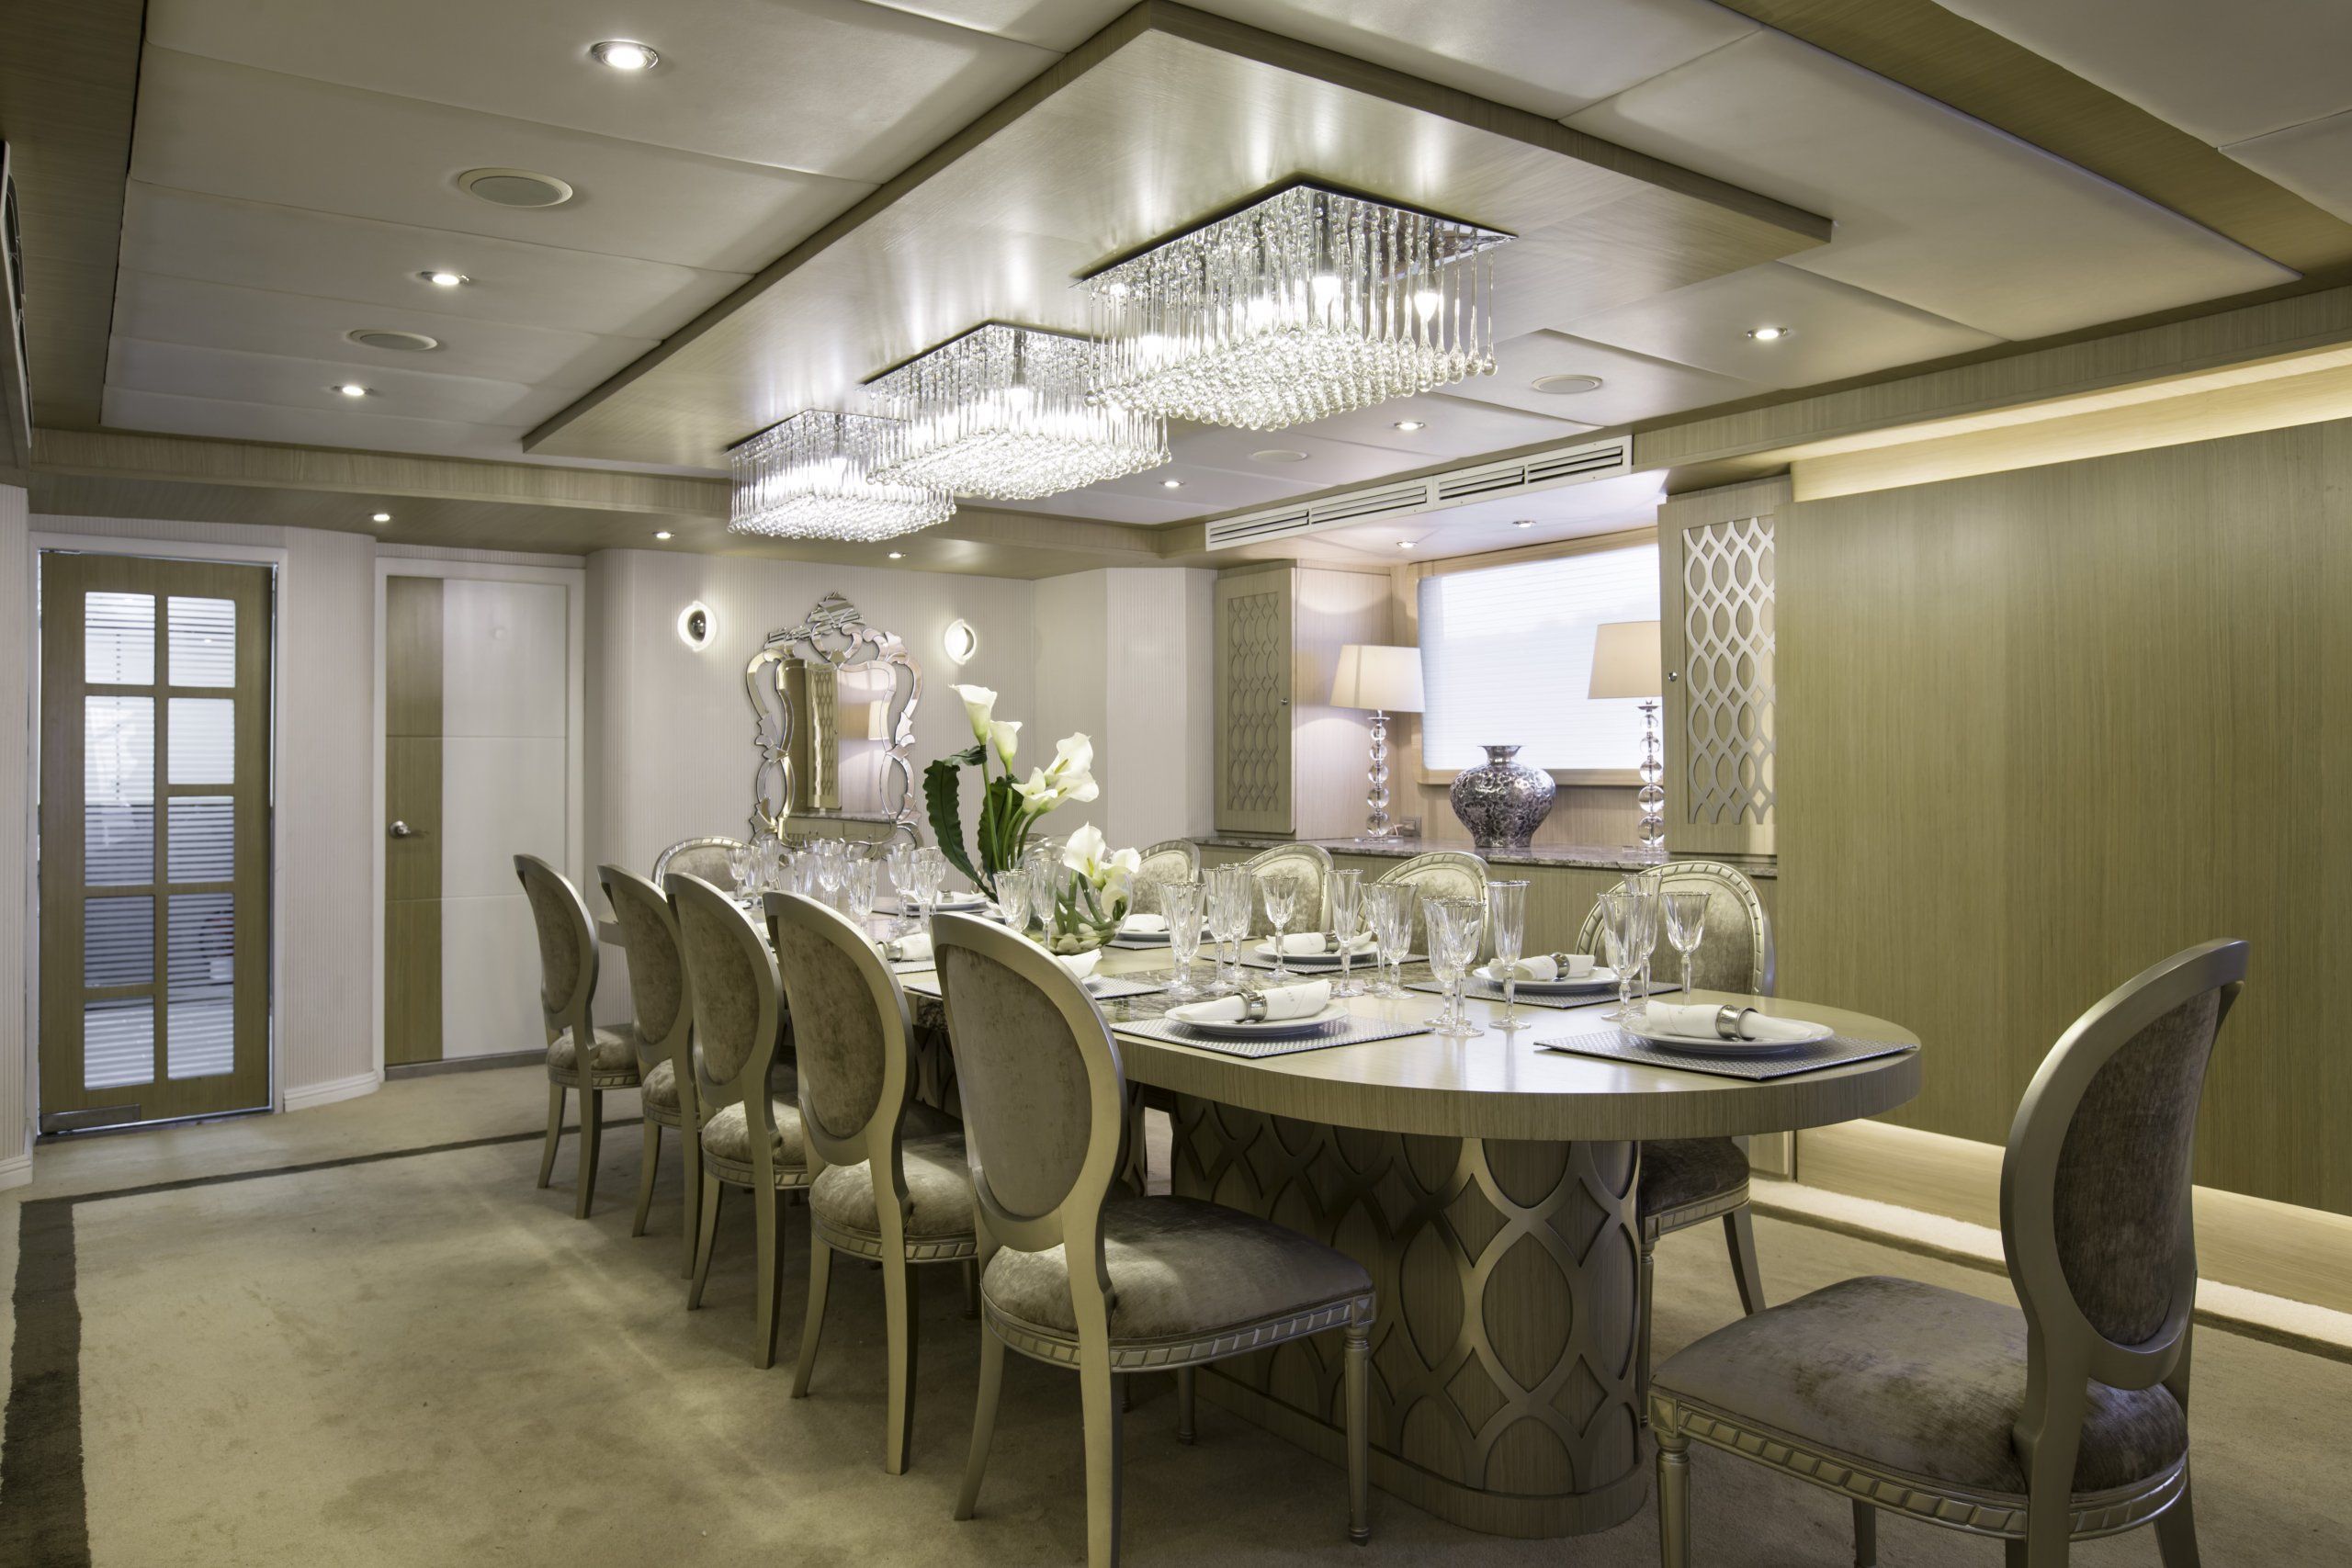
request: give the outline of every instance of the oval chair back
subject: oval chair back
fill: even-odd
[[[694,1127],[690,1049],[692,1013],[687,999],[674,911],[653,883],[618,865],[599,866],[599,880],[622,931],[641,1073],[650,1073],[661,1061],[671,1061],[679,1086],[684,1126]]]
[[[1046,951],[984,919],[944,913],[934,916],[934,946],[961,1099],[983,1264],[1000,1245],[1028,1253],[1066,1247],[1074,1310],[1080,1327],[1100,1344],[1108,1337],[1107,1285],[1101,1232],[1101,1212],[1125,1159],[1125,1079],[1116,1047],[1095,1003]]]
[[[548,863],[536,856],[517,854],[513,861],[534,918],[541,963],[540,1001],[548,1043],[570,1032],[582,1066],[593,1059],[594,1033],[591,1008],[598,976],[598,951],[594,922],[578,889]]]
[[[658,887],[667,887],[667,877],[673,872],[693,875],[734,891],[726,858],[729,851],[747,847],[742,840],[722,836],[705,836],[687,839],[667,847],[655,858],[650,880]]]
[[[1290,933],[1320,931],[1326,926],[1326,887],[1332,866],[1330,855],[1319,846],[1305,842],[1279,845],[1250,858],[1244,867],[1255,877],[1279,876],[1296,883],[1297,896],[1294,914],[1286,929]],[[1251,936],[1271,936],[1272,928],[1266,918],[1261,898],[1254,897],[1250,932]]]
[[[775,959],[758,927],[724,891],[695,875],[673,873],[667,885],[677,922],[686,990],[693,1010],[695,1091],[705,1122],[728,1106],[743,1103],[750,1126],[750,1145],[755,1164],[765,1164],[775,1133],[773,1106],[765,1087],[778,1047],[782,1021],[781,989]]]
[[[1488,867],[1483,858],[1466,852],[1437,851],[1415,855],[1383,873],[1376,880],[1383,884],[1406,884],[1414,886],[1419,897],[1464,897],[1485,906]]]
[[[828,1165],[846,1166],[871,1160],[876,1173],[887,1170],[900,1203],[907,1198],[899,1146],[915,1077],[911,1023],[905,994],[896,975],[854,924],[836,910],[804,896],[769,892],[764,902],[780,976],[795,1027],[799,1105],[810,1180]]]
[[[1702,941],[1693,956],[1693,988],[1767,996],[1776,995],[1776,951],[1771,925],[1752,881],[1734,865],[1702,860],[1678,860],[1662,863],[1661,891],[1703,891],[1711,895]],[[1578,928],[1576,952],[1600,954],[1603,939],[1601,908],[1598,901]],[[1651,960],[1654,976],[1679,980],[1679,956],[1668,942],[1662,925]]]
[[[1189,881],[1199,875],[1199,848],[1189,840],[1178,839],[1157,842],[1143,852],[1134,881],[1133,912],[1161,913],[1159,884]]]

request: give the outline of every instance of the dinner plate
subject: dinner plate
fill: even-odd
[[[1613,989],[1617,983],[1616,971],[1605,966],[1597,966],[1588,975],[1580,977],[1541,980],[1522,977],[1517,983],[1520,989],[1534,994],[1570,994],[1591,990]],[[1499,987],[1505,983],[1501,978],[1489,973],[1490,965],[1483,965],[1472,971],[1473,976]]]
[[[1170,938],[1169,931],[1130,931],[1123,926],[1115,934],[1115,941],[1133,945],[1168,945]]]
[[[967,912],[987,908],[989,902],[978,895],[944,896],[933,907],[935,910],[948,912]]]
[[[1325,953],[1314,954],[1290,953],[1283,955],[1282,961],[1290,967],[1339,968],[1341,955],[1336,951],[1327,949]],[[1261,942],[1250,949],[1254,955],[1272,962],[1277,956],[1271,942]],[[1375,954],[1374,947],[1368,945],[1352,949],[1351,955],[1355,962],[1371,962]]]
[[[1344,1003],[1329,1003],[1321,1012],[1307,1018],[1260,1021],[1190,1022],[1170,1017],[1164,1021],[1216,1039],[1278,1039],[1301,1037],[1317,1032],[1349,1016]]]
[[[1630,1023],[1623,1026],[1628,1032],[1644,1041],[1662,1048],[1693,1055],[1740,1057],[1770,1055],[1830,1038],[1834,1032],[1829,1025],[1796,1020],[1778,1021],[1801,1024],[1806,1032],[1801,1040],[1728,1040],[1716,1036],[1696,1037],[1654,1030],[1645,1023]]]

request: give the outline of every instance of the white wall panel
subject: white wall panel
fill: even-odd
[[[512,857],[528,852],[560,867],[567,859],[566,742],[561,734],[552,737],[445,736],[442,745],[442,799],[441,888],[444,900],[506,895],[517,888]],[[445,931],[445,955],[450,940]]]
[[[540,957],[527,899],[518,891],[510,896],[444,898],[441,908],[443,939],[443,1055],[446,1059],[537,1049],[546,1042],[537,993]],[[510,867],[507,885],[515,886]]]
[[[445,581],[443,605],[444,737],[540,737],[560,739],[566,734],[568,660],[568,590],[562,585],[450,578]]]

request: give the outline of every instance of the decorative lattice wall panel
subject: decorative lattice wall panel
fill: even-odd
[[[1775,599],[1774,522],[1768,516],[1749,516],[1687,528],[1680,533],[1683,714],[1680,821],[1702,828],[1766,827],[1772,822],[1774,803]]]

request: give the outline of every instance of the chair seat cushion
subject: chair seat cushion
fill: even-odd
[[[700,1134],[704,1150],[714,1158],[738,1166],[747,1166],[752,1157],[747,1107],[740,1102],[718,1110],[705,1124]],[[806,1162],[801,1122],[797,1108],[784,1100],[772,1100],[775,1131],[771,1151],[774,1163],[782,1167],[801,1168]]]
[[[1283,1226],[1204,1201],[1162,1196],[1111,1202],[1102,1211],[1105,1258],[1113,1292],[1109,1321],[1113,1344],[1187,1340],[1368,1295],[1374,1287],[1364,1269],[1346,1254]],[[1077,1335],[1063,1247],[1033,1254],[1002,1249],[991,1259],[983,1277],[983,1295],[993,1308],[1043,1333],[1068,1338]]]
[[[1849,1280],[1730,1324],[1679,1352],[1655,1370],[1653,1391],[1856,1463],[1972,1492],[2022,1496],[2027,1477],[2011,1436],[2027,1387],[2027,1329],[2022,1313],[2011,1306],[1912,1280],[1878,1277]],[[2102,1493],[2147,1482],[2167,1472],[2187,1452],[2186,1416],[2164,1388],[2127,1393],[2093,1382],[2075,1479],[2075,1494]]]
[[[974,1235],[973,1197],[963,1136],[956,1134],[908,1139],[901,1144],[901,1163],[909,1197],[905,1231],[909,1238],[933,1240]],[[813,1183],[808,1198],[816,1219],[828,1226],[866,1236],[879,1237],[877,1203],[869,1163],[830,1167]]]
[[[1746,1155],[1730,1137],[1653,1141],[1643,1144],[1637,1200],[1638,1213],[1645,1217],[1681,1209],[1706,1200],[1736,1192],[1747,1185],[1751,1170]]]
[[[658,1063],[643,1076],[640,1090],[644,1102],[650,1106],[674,1111],[681,1106],[673,1062],[666,1059]]]
[[[635,1030],[628,1026],[595,1026],[591,1054],[592,1071],[602,1073],[634,1069],[638,1064]],[[577,1052],[574,1037],[568,1030],[548,1046],[548,1066],[567,1071],[575,1069]]]

